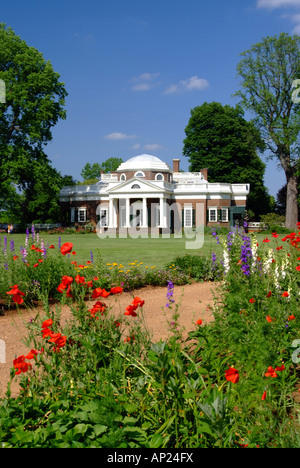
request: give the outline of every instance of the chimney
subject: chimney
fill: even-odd
[[[173,159],[173,172],[179,172],[180,168],[179,167],[180,163],[180,159]]]
[[[200,171],[204,178],[204,180],[206,180],[207,182],[208,178],[208,170],[206,167],[205,169],[201,169]]]

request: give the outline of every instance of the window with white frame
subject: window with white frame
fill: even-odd
[[[78,211],[78,222],[86,222],[87,209],[85,208],[79,208]]]
[[[125,174],[121,174],[120,179],[120,181],[126,181],[126,175]]]
[[[100,227],[107,227],[108,225],[108,208],[101,208],[100,211],[100,220],[99,218]]]
[[[144,172],[140,171],[139,171],[135,173],[135,177],[145,177],[145,176]]]
[[[164,178],[163,174],[160,173],[156,174],[155,179],[155,180],[159,181],[163,181],[164,179]]]
[[[217,222],[217,209],[216,207],[213,207],[209,208],[209,216],[208,218],[209,222]]]
[[[223,222],[228,222],[228,208],[221,208],[220,219],[221,217],[220,221]]]
[[[193,212],[192,207],[187,207],[185,208],[184,209],[184,227],[192,227],[193,219]]]

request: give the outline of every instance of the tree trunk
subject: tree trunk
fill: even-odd
[[[298,221],[298,178],[295,174],[287,175],[287,188],[286,211],[286,220],[285,225],[287,229],[296,230],[296,225]]]

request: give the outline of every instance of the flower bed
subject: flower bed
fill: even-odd
[[[193,330],[185,340],[177,324],[180,308],[173,300],[173,282],[169,279],[166,288],[166,303],[161,305],[173,310],[171,333],[169,340],[153,343],[143,323],[143,297],[134,297],[127,307],[117,315],[106,304],[107,295],[122,294],[122,286],[115,284],[100,285],[100,279],[90,278],[93,269],[85,265],[77,271],[71,266],[73,246],[61,245],[61,259],[67,267],[58,280],[56,288],[61,304],[69,303],[72,308],[72,317],[65,327],[61,326],[59,306],[54,313],[46,308],[45,313],[28,325],[28,353],[17,357],[12,364],[11,379],[20,379],[21,395],[13,400],[8,393],[0,406],[0,438],[3,447],[54,447],[151,448],[240,447],[299,447],[298,406],[299,379],[298,375],[300,326],[299,296],[300,268],[300,232],[295,232],[282,237],[274,233],[258,244],[255,235],[247,236],[243,230],[217,239],[223,246],[222,256],[217,260],[223,264],[222,300],[214,303],[214,323],[205,325],[199,316]],[[6,291],[18,307],[26,298],[26,294],[19,283]],[[92,306],[87,307],[86,296],[92,300]]]

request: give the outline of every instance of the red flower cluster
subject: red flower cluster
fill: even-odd
[[[63,294],[64,290],[67,290],[67,297],[72,297],[71,290],[71,285],[73,281],[73,278],[69,276],[64,276],[63,275],[61,284],[58,286],[57,291]]]
[[[10,291],[6,292],[6,294],[14,296],[13,297],[13,301],[19,305],[23,303],[24,301],[22,296],[25,296],[25,293],[20,291],[18,287],[18,285],[14,285]]]
[[[285,367],[284,365],[281,366],[276,366],[274,370],[272,366],[270,366],[267,368],[268,372],[265,373],[265,376],[268,377],[276,378],[277,376],[276,370],[278,372],[284,371]]]
[[[16,371],[15,375],[18,375],[22,373],[26,373],[28,370],[32,368],[32,365],[29,363],[25,361],[35,359],[37,355],[42,353],[43,349],[40,351],[33,349],[26,355],[27,356],[22,355],[17,358],[13,360],[13,364]]]
[[[42,332],[43,338],[49,338],[48,342],[53,343],[54,343],[55,347],[53,349],[55,352],[60,350],[60,348],[64,347],[66,343],[67,339],[66,336],[65,336],[60,333],[54,333],[51,329],[50,331],[50,327],[52,327],[53,323],[52,319],[47,319],[49,320],[44,321],[42,325]]]
[[[95,317],[96,314],[100,312],[102,316],[107,308],[107,306],[106,304],[99,301],[98,300],[90,310],[89,308],[89,311],[92,317]],[[96,317],[97,319],[99,318],[97,317]]]
[[[126,311],[125,311],[124,315],[136,317],[137,316],[136,312],[135,312],[138,307],[143,307],[144,303],[144,300],[140,299],[139,297],[135,297],[130,305],[126,307]]]
[[[293,247],[299,248],[300,238],[300,233],[299,231],[297,235],[295,232],[293,232],[282,238],[282,242],[289,241],[290,245],[295,246]],[[300,223],[297,223],[297,227],[300,231]]]
[[[111,288],[109,292],[104,289],[103,289],[99,288],[95,288],[92,295],[92,298],[97,298],[101,297],[105,298],[111,295],[118,294],[123,292],[123,288],[121,287],[115,287]],[[89,309],[91,316],[95,317],[95,313],[96,314],[100,312],[102,316],[107,308],[107,306],[104,302],[97,301],[91,309]]]

